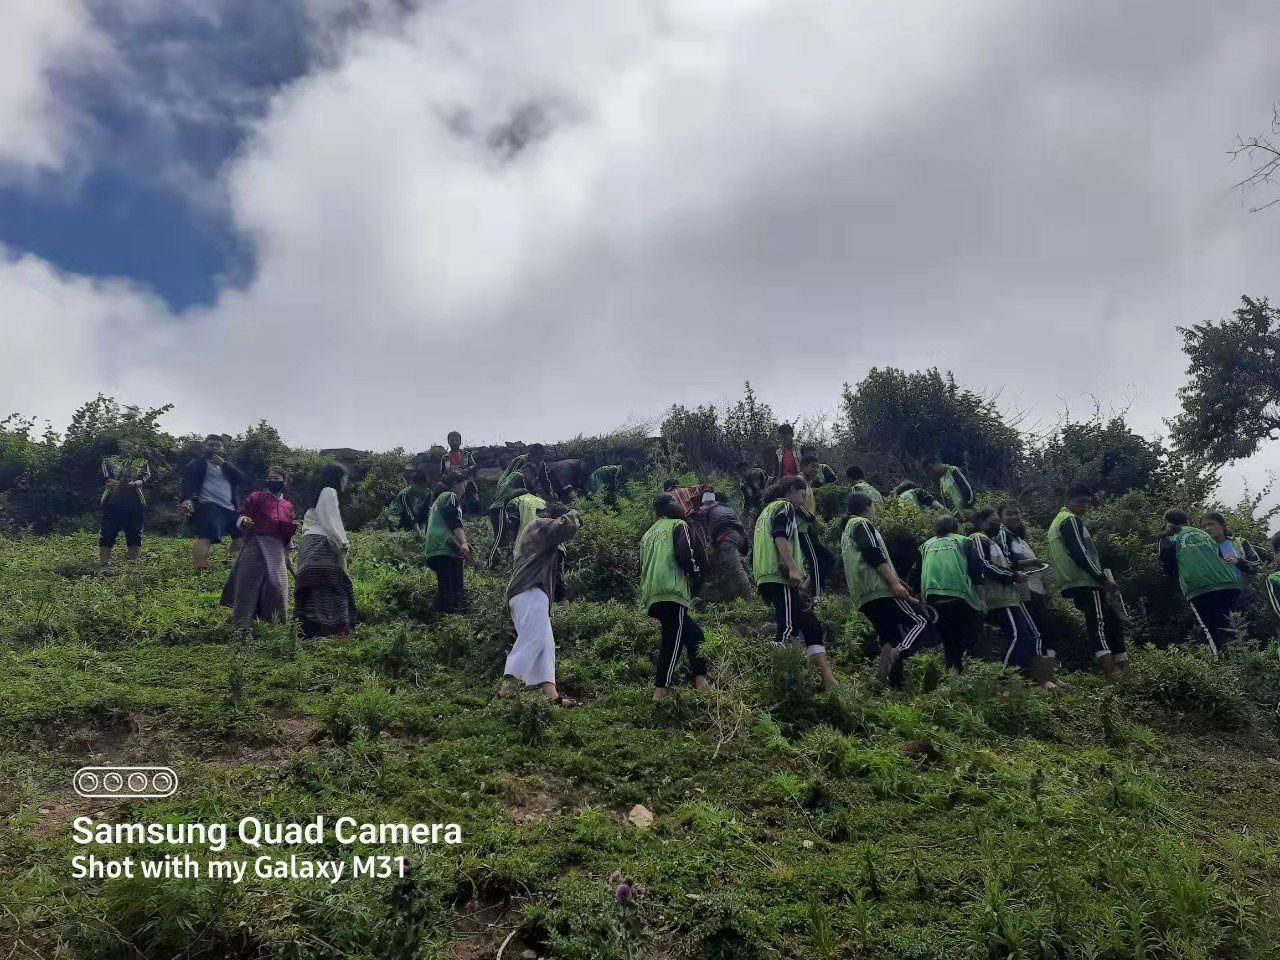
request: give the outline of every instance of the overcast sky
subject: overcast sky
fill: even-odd
[[[65,424],[69,412],[100,389],[132,403],[176,403],[170,429],[235,432],[264,416],[296,443],[422,449],[455,426],[477,442],[590,434],[682,404],[735,398],[748,378],[782,416],[833,410],[843,381],[856,382],[872,365],[939,366],[1038,419],[1126,406],[1136,427],[1153,434],[1174,411],[1185,364],[1175,327],[1229,314],[1242,294],[1280,296],[1280,213],[1250,214],[1225,153],[1237,134],[1262,131],[1280,94],[1280,6],[1269,0],[1169,3],[1165,0],[921,0],[908,4],[854,0],[540,0],[412,3],[407,0],[8,0],[0,53],[0,322],[7,351],[0,406]],[[1245,465],[1256,485],[1267,463]]]

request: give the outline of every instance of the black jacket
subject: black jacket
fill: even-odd
[[[209,462],[203,457],[197,457],[189,462],[183,472],[179,498],[179,502],[190,500],[195,502],[202,490]],[[232,504],[239,505],[240,493],[245,481],[244,475],[229,461],[224,459],[222,468],[224,475],[230,482]]]

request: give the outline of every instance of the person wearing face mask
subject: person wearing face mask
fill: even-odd
[[[286,475],[283,467],[271,466],[268,470],[264,489],[255,491],[246,497],[238,512],[237,525],[245,541],[223,589],[222,604],[231,607],[231,623],[246,629],[254,619],[271,620],[284,619],[288,607],[289,589],[287,572],[291,570],[289,555],[292,539],[297,529],[291,502],[284,497]]]
[[[332,462],[322,468],[320,479],[321,489],[316,502],[304,515],[299,548],[295,592],[295,617],[304,636],[347,635],[353,628],[357,618],[353,586],[345,568],[349,542],[339,509],[339,497],[348,484],[348,473],[340,463]]]
[[[221,436],[211,434],[205,439],[201,456],[190,461],[184,470],[179,498],[181,508],[189,518],[190,527],[197,537],[192,547],[192,560],[196,571],[208,569],[210,546],[229,536],[233,555],[237,548],[240,534],[237,524],[236,507],[245,478],[238,469],[224,458],[224,445]]]

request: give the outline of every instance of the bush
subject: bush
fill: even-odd
[[[1149,649],[1135,661],[1126,675],[1124,690],[1163,709],[1198,719],[1208,725],[1227,730],[1237,729],[1250,723],[1250,713],[1247,701],[1232,671],[1224,669],[1205,652],[1180,648],[1171,648],[1164,650]]]

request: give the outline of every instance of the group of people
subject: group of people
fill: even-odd
[[[1052,567],[1062,596],[1081,611],[1099,669],[1109,676],[1126,665],[1124,604],[1110,571],[1103,567],[1085,518],[1094,504],[1089,488],[1074,486],[1047,531],[1048,563],[1034,555],[1017,502],[976,509],[973,488],[959,467],[933,459],[922,466],[937,492],[907,480],[889,493],[907,508],[935,512],[934,535],[916,548],[910,580],[899,571],[876,521],[886,497],[857,464],[844,468],[846,514],[839,522],[838,557],[821,542],[815,491],[840,480],[813,448],[795,448],[793,430],[783,424],[772,472],[743,461],[737,466],[743,511],[740,515],[723,491],[666,481],[653,503],[654,521],[640,541],[640,604],[660,625],[653,697],[668,696],[683,658],[695,688],[709,684],[701,630],[692,613],[697,598],[728,600],[758,596],[773,610],[777,644],[800,643],[826,690],[836,685],[826,650],[825,629],[813,606],[840,570],[847,593],[874,629],[880,645],[878,672],[884,683],[900,685],[912,653],[939,646],[950,669],[961,671],[988,622],[1003,636],[1002,662],[1051,687],[1056,659],[1042,630],[1051,615],[1044,573]],[[210,546],[230,538],[234,561],[222,594],[235,625],[285,616],[294,575],[293,614],[305,635],[345,634],[356,622],[355,596],[345,567],[349,541],[338,505],[348,474],[337,462],[323,468],[319,493],[297,524],[284,468],[271,466],[261,487],[240,498],[246,477],[226,459],[222,439],[213,434],[183,471],[180,502],[193,533],[192,560],[197,569],[208,568]],[[512,568],[506,596],[517,637],[505,664],[502,696],[535,687],[555,703],[568,704],[556,685],[551,605],[564,597],[564,548],[581,526],[572,502],[584,493],[611,503],[638,469],[634,460],[587,469],[583,460],[548,461],[546,448],[535,443],[505,465],[487,512],[494,533],[489,568],[509,550]],[[480,512],[477,462],[455,431],[434,470],[419,464],[388,509],[392,524],[420,536],[425,563],[437,576],[435,609],[444,615],[466,612],[465,565],[473,560],[463,516]],[[1159,555],[1166,571],[1177,580],[1213,653],[1228,645],[1233,614],[1247,579],[1263,569],[1264,559],[1252,543],[1232,536],[1222,515],[1210,512],[1194,527],[1184,512],[1170,509]],[[103,461],[101,560],[106,565],[122,532],[132,561],[137,558],[149,471],[145,459],[122,453]],[[1280,616],[1280,570],[1266,578],[1267,598]],[[1280,554],[1280,533],[1270,544]]]
[[[194,536],[190,555],[196,570],[208,570],[211,546],[229,539],[233,563],[222,590],[222,603],[231,608],[231,623],[246,628],[256,619],[271,620],[284,618],[290,606],[290,580],[293,576],[293,616],[305,636],[348,634],[357,622],[354,589],[345,568],[349,539],[342,520],[338,497],[350,481],[345,467],[334,461],[321,469],[319,493],[298,524],[293,503],[287,497],[288,472],[278,464],[268,467],[262,487],[241,496],[247,479],[226,457],[222,437],[210,434],[204,441],[202,452],[183,467],[179,505]],[[124,534],[130,562],[139,558],[145,500],[144,487],[151,477],[144,458],[123,452],[102,461],[104,488],[101,500],[100,560],[105,570],[120,535]]]

